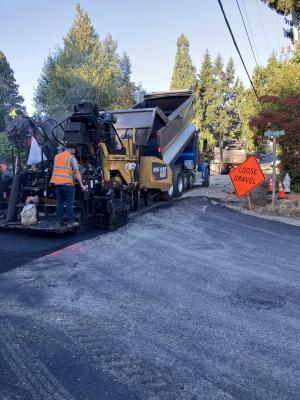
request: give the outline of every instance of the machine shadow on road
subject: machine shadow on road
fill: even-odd
[[[0,274],[21,266],[26,263],[37,258],[41,257],[69,246],[105,233],[103,230],[94,228],[88,231],[76,234],[72,233],[67,233],[62,236],[55,236],[55,234],[31,232],[18,232],[0,231]]]

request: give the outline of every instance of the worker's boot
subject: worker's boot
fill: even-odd
[[[69,228],[74,228],[79,226],[79,223],[75,221],[72,223],[68,223],[67,226]]]

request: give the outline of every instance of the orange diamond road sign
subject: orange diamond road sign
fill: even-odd
[[[255,156],[251,156],[236,168],[230,172],[230,178],[234,187],[237,197],[241,197],[247,194],[259,185],[265,181],[265,177]]]

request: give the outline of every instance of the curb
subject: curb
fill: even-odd
[[[279,222],[293,226],[295,226],[300,227],[300,219],[294,219],[290,217],[273,215],[265,214],[252,211],[245,209],[238,208],[238,206],[231,204],[225,204],[220,201],[220,199],[212,199],[218,203],[217,206],[227,208],[244,214],[254,216],[261,219],[270,220],[277,222]]]

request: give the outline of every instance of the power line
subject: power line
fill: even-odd
[[[257,67],[258,67],[258,64],[254,50],[249,36],[248,32],[243,15],[239,4],[238,0],[236,0],[236,2],[243,24],[247,37],[252,53]]]
[[[239,4],[238,0],[236,0],[236,3],[242,20],[243,24],[248,40],[253,56],[256,64],[258,73],[261,80],[262,81],[263,81],[262,76],[261,76],[259,67],[254,50],[252,46],[252,45],[248,32],[243,15]]]
[[[260,100],[254,85],[252,81],[246,66],[240,51],[235,38],[233,34],[232,30],[226,15],[221,0],[218,0],[219,5],[221,10],[226,24],[231,36],[234,43],[236,49],[238,53],[245,70],[251,85],[257,99],[260,104],[261,104]]]
[[[267,46],[268,49],[272,48],[270,46],[270,45],[266,32],[264,24],[262,20],[261,14],[259,10],[258,3],[259,0],[254,0],[256,4],[256,8],[259,18],[262,28],[265,39]]]
[[[242,0],[242,3],[244,11],[248,25],[252,41],[255,51],[258,60],[258,64],[262,64],[260,62],[259,53],[256,46],[254,37],[253,32],[251,26],[250,20],[249,19],[246,5],[244,1],[245,0]]]
[[[279,51],[280,51],[281,45],[281,37],[279,25],[279,15],[276,13],[277,26],[278,40]]]

